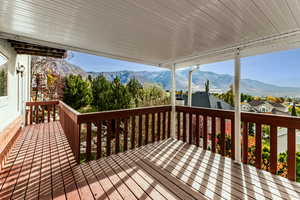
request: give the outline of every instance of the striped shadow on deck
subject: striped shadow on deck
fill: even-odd
[[[286,179],[244,164],[235,164],[232,160],[191,145],[173,139],[169,139],[105,158],[87,163],[77,165],[59,122],[52,122],[35,125],[27,126],[21,133],[6,162],[5,167],[0,174],[0,199],[7,199],[128,199],[227,199],[300,199],[300,184],[290,181]]]

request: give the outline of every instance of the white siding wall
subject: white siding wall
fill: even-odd
[[[22,102],[30,100],[30,74],[31,76],[30,67],[31,57],[27,55],[17,55],[13,48],[11,48],[10,44],[5,41],[0,39],[0,52],[5,55],[8,59],[8,89],[8,96],[4,97],[0,97],[0,134],[3,129],[19,116],[21,115],[23,109]],[[15,72],[18,65],[22,65],[26,68],[23,74],[23,78]],[[23,92],[21,91],[23,87]]]

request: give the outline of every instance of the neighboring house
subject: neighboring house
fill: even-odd
[[[286,115],[290,116],[290,113],[288,112],[288,108],[283,105],[279,103],[268,101],[258,100],[254,100],[250,102],[249,101],[248,105],[243,107],[243,104],[242,107],[242,111],[247,111],[243,108],[250,110],[248,109],[253,110],[249,112],[267,113],[281,115]],[[251,105],[251,109],[250,107]]]
[[[259,112],[257,110],[248,103],[246,102],[242,102],[241,105],[241,111],[244,112]]]
[[[216,97],[212,94],[210,94],[206,92],[196,92],[192,94],[192,106],[199,107],[211,108],[218,109],[233,110],[233,107],[229,104],[222,100]],[[183,96],[184,102],[184,104],[187,105],[188,100],[188,96],[186,95]]]

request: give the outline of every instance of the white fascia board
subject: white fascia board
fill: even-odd
[[[277,51],[287,50],[296,48],[300,48],[300,30],[295,31],[291,32],[270,37],[264,38],[250,42],[239,44],[226,48],[217,49],[206,52],[196,55],[175,60],[168,61],[160,66],[164,67],[169,66],[173,63],[176,63],[176,69],[192,66],[212,63],[234,59],[234,53],[236,49],[240,49],[240,58],[245,57],[274,52]]]

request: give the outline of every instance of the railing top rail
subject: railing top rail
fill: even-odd
[[[77,111],[63,102],[64,101],[59,101],[59,106],[62,111],[64,111],[76,124],[78,121],[78,115],[81,113]]]
[[[300,129],[300,117],[293,117],[289,116],[277,115],[265,113],[264,113],[263,113],[241,112],[241,117],[242,121],[252,122],[257,123],[271,125],[282,127],[286,127],[291,128]],[[176,110],[182,112],[188,112],[197,113],[210,116],[221,117],[228,119],[233,119],[234,117],[234,111],[230,110],[214,109],[210,108],[194,107],[180,106],[176,106]]]
[[[145,112],[149,113],[153,113],[162,112],[171,111],[171,106],[169,105],[165,106],[157,106],[147,107],[135,108],[118,110],[104,111],[100,112],[84,113],[79,114],[78,119],[78,123],[82,123],[95,121],[100,120],[106,120],[118,118],[124,118],[129,117],[133,115],[140,115],[145,113]]]
[[[190,112],[205,115],[219,117],[223,117],[229,119],[233,119],[234,115],[234,111],[229,110],[215,109],[211,108],[197,107],[179,106],[176,106],[176,111],[185,112]]]
[[[26,102],[26,106],[30,106],[41,105],[48,105],[59,104],[59,101],[57,100],[53,100],[55,101],[40,101],[30,102]]]

